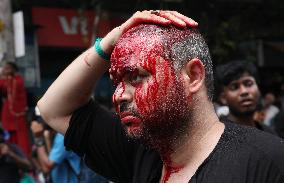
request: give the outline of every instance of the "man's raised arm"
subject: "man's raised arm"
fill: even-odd
[[[57,131],[64,134],[67,130],[70,118],[73,112],[81,106],[88,102],[96,84],[104,72],[106,72],[109,67],[110,63],[102,58],[95,49],[91,47],[74,60],[60,75],[49,88],[42,98],[39,100],[38,105],[42,116],[49,125]],[[110,32],[101,40],[100,45],[103,52],[110,55],[117,41],[124,32],[133,27],[139,24],[146,23],[152,23],[166,26],[171,24],[182,28],[189,26],[194,27],[198,24],[191,19],[184,16],[176,12],[170,11],[144,11],[140,12],[138,11],[124,23],[120,26],[115,28]]]
[[[60,132],[64,134],[67,129],[68,125],[72,112],[89,101],[90,97],[97,82],[105,71],[109,68],[109,62],[100,57],[94,49],[95,48],[91,47],[74,60],[60,75],[49,88],[44,95],[38,102],[38,106],[42,117],[51,127]],[[110,54],[112,50],[113,46],[113,41],[111,36],[106,36],[100,43],[102,49],[105,50],[105,53]],[[119,32],[118,27],[108,34],[114,34],[114,32]]]

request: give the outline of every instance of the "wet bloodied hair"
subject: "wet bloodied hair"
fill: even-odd
[[[152,44],[153,40],[155,41],[158,39],[150,39],[153,38],[159,37],[160,44],[162,45],[162,51],[157,51],[163,58],[172,61],[174,69],[179,72],[185,65],[189,61],[194,58],[197,58],[201,60],[205,68],[205,83],[207,90],[208,97],[211,101],[213,97],[214,88],[213,75],[213,70],[212,61],[210,56],[209,49],[204,39],[197,29],[188,28],[186,29],[179,29],[173,26],[169,26],[165,27],[156,25],[148,24],[142,24],[131,29],[126,32],[120,39],[130,39],[136,36],[144,36],[149,39],[144,40],[150,43],[148,44]]]

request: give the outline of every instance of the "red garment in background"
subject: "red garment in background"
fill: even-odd
[[[11,135],[10,142],[15,143],[20,146],[25,153],[29,156],[31,155],[31,147],[29,141],[28,131],[26,119],[27,103],[27,95],[25,90],[23,77],[19,75],[10,76],[6,79],[0,79],[0,87],[1,91],[5,97],[2,107],[2,116],[1,116],[3,128],[9,131]]]

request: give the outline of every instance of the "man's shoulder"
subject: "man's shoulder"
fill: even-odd
[[[284,152],[284,145],[283,140],[276,136],[264,132],[257,129],[239,125],[232,123],[225,123],[225,130],[214,152],[205,166],[205,168],[201,173],[206,173],[210,168],[210,174],[206,174],[209,183],[213,180],[219,180],[217,182],[233,182],[250,182],[265,183],[270,182],[277,183],[284,182],[284,160],[283,156]]]
[[[283,159],[284,151],[284,140],[275,135],[270,134],[259,130],[255,128],[242,126],[235,124],[226,124],[227,128],[228,128],[227,133],[227,138],[234,139],[230,141],[233,145],[238,147],[236,148],[237,152],[241,152],[245,155],[251,156],[262,161],[270,162],[276,166],[280,169],[280,171],[284,173],[284,157]]]
[[[225,123],[226,125],[226,136],[228,136],[228,138],[234,138],[237,140],[239,140],[245,144],[250,145],[252,146],[249,146],[256,149],[260,149],[264,148],[265,151],[270,150],[275,150],[279,151],[283,150],[284,152],[284,139],[281,138],[276,135],[273,135],[264,131],[258,129],[254,127],[249,127],[241,125],[230,123]]]
[[[253,128],[247,136],[248,140],[248,141],[254,149],[261,151],[266,152],[270,154],[281,153],[282,157],[284,153],[284,140],[276,135],[271,134],[265,131],[263,131]]]

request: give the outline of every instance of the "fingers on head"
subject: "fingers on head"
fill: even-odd
[[[176,11],[172,11],[164,10],[160,11],[158,10],[152,11],[154,10],[146,10],[142,11],[138,11],[133,15],[132,19],[128,22],[130,24],[126,27],[129,28],[130,28],[141,23],[154,23],[162,25],[167,25],[172,24],[178,27],[179,27],[183,28],[187,26],[195,27],[199,24],[198,23],[191,19],[181,14]]]
[[[174,15],[174,13],[173,15],[171,11],[161,11],[159,14],[159,16],[164,17],[166,19],[167,19],[171,20],[172,24],[179,27],[186,27],[186,22],[185,22],[180,18]]]
[[[181,14],[176,11],[171,11],[172,14],[180,19],[186,23],[187,25],[192,26],[196,26],[199,24],[197,22],[192,19],[185,16]]]
[[[138,11],[133,15],[132,20],[133,21],[132,24],[135,25],[142,23],[157,23],[163,25],[167,25],[171,23],[171,21],[166,18],[163,17],[156,14],[151,13],[151,11],[146,11],[146,10],[144,11]]]

